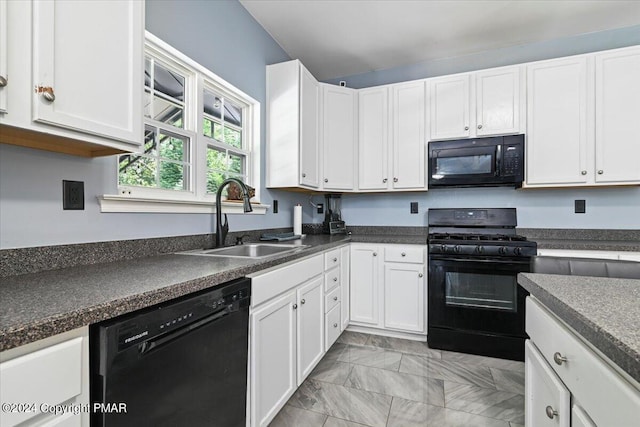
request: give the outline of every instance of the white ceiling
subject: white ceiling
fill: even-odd
[[[448,0],[240,0],[241,3],[292,58],[300,59],[316,78],[323,80],[442,58],[460,56],[510,46],[640,24],[640,0],[625,1],[605,0],[536,0],[507,1],[503,0]]]

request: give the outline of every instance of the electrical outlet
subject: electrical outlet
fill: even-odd
[[[73,181],[63,180],[63,210],[84,210],[84,181]]]
[[[413,214],[417,214],[419,213],[418,206],[418,202],[410,202],[410,213]]]
[[[278,213],[278,200],[273,200],[272,209],[273,213],[276,214]]]
[[[317,206],[317,213],[320,214],[324,213],[324,205],[319,203],[319,204],[315,205]]]
[[[575,200],[574,203],[574,212],[577,213],[582,213],[582,214],[586,213],[586,200]]]

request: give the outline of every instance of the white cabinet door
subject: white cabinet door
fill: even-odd
[[[113,2],[53,1],[33,1],[33,87],[32,104],[33,120],[91,134],[108,137],[140,146],[142,138],[142,103],[144,15],[144,2],[133,0]]]
[[[354,89],[347,88],[331,85],[323,85],[323,131],[322,135],[323,145],[323,190],[354,190],[354,173],[356,141],[356,93]]]
[[[7,110],[7,92],[4,88],[8,85],[7,72],[8,72],[7,63],[8,56],[7,53],[7,26],[8,22],[7,17],[7,0],[0,0],[0,113],[5,113]]]
[[[323,356],[324,352],[324,286],[323,277],[314,278],[308,283],[298,288],[297,293],[297,384],[299,386],[304,380]]]
[[[358,138],[359,142],[358,149],[358,171],[359,175],[358,186],[359,190],[385,190],[389,188],[389,169],[390,165],[388,161],[389,153],[389,123],[388,87],[365,89],[359,91],[359,127]]]
[[[319,146],[319,84],[310,72],[300,64],[300,142],[300,184],[318,189],[320,184],[319,177],[319,157],[320,153]]]
[[[527,67],[527,129],[526,157],[527,167],[526,185],[583,184],[592,178],[593,171],[589,169],[587,130],[587,61],[585,57],[546,61],[532,64]]]
[[[426,118],[425,111],[426,106],[425,83],[422,81],[392,86],[393,102],[393,179],[392,185],[393,189],[425,189],[425,122]]]
[[[570,393],[550,367],[531,341],[527,340],[525,344],[525,425],[539,427],[570,427]]]
[[[617,50],[613,52],[596,54],[595,59],[596,92],[595,96],[596,158],[596,170],[595,179],[597,183],[640,183],[640,139],[636,128],[640,117],[640,46],[629,49]]]
[[[296,373],[296,311],[293,305],[297,303],[296,291],[291,291],[269,302],[251,314],[251,364],[250,368],[251,400],[251,419],[252,426],[267,426],[297,388]]]
[[[520,94],[521,90],[520,67],[510,67],[474,73],[476,86],[476,134],[480,136],[502,134],[514,134],[520,132]]]
[[[471,136],[469,115],[470,105],[470,78],[468,74],[434,79],[430,80],[430,118],[431,140],[439,139],[462,138]]]
[[[581,407],[574,403],[571,410],[571,427],[596,427],[595,424]]]
[[[424,332],[424,310],[425,304],[424,297],[425,293],[424,264],[389,263],[385,263],[384,274],[384,328],[415,332]]]
[[[378,324],[379,263],[379,247],[374,245],[368,245],[352,244],[350,254],[351,259],[350,276],[350,317],[352,322],[374,325]]]
[[[350,303],[350,246],[345,246],[340,249],[341,259],[340,269],[341,277],[340,283],[341,289],[341,332],[348,326],[350,319],[349,311]]]

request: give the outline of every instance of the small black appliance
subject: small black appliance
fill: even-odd
[[[346,227],[344,222],[341,217],[341,194],[325,194],[325,216],[323,224],[323,232],[326,234],[346,234]]]

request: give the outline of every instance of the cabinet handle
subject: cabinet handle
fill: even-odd
[[[476,127],[478,127],[478,129],[482,129],[483,126],[480,124]]]
[[[581,173],[583,175],[587,175],[587,171],[586,170],[582,170]]]
[[[326,183],[328,183],[328,179],[325,178],[324,181]]]
[[[550,406],[546,406],[545,411],[548,418],[552,419],[559,414],[558,413],[558,412],[552,408],[552,406],[548,405]]]
[[[419,273],[418,277],[419,276],[421,279],[423,277],[423,273]]]
[[[338,299],[337,295],[336,297],[335,295],[333,298],[334,301],[337,301]]]
[[[8,82],[6,77],[2,76],[0,76],[0,87],[6,87]]]
[[[333,262],[337,262],[337,258],[335,256],[333,259]]]
[[[302,299],[301,302],[301,304],[305,304],[306,300],[305,302],[305,299]]]
[[[306,177],[306,173],[302,173],[302,177],[305,178]]]
[[[296,310],[298,307],[298,305],[294,303],[293,305],[293,309]]]
[[[603,173],[603,170],[598,170],[597,174],[598,173],[600,175],[604,174]]]
[[[377,252],[373,252],[373,256],[376,257],[377,256]]]
[[[334,277],[333,280],[335,282],[337,282],[338,278],[336,277]]]
[[[386,178],[385,177],[382,181],[384,182],[382,183],[387,183],[388,179]]]
[[[55,101],[55,96],[54,91],[52,87],[41,87],[37,90],[39,90],[43,97],[46,101],[51,102]]]
[[[337,322],[336,324],[335,322],[333,325],[334,328],[337,328],[338,326]]]
[[[405,251],[404,253],[403,251],[401,254],[402,257],[405,257],[406,255]]]
[[[465,126],[464,129],[466,131],[470,130],[469,129],[469,126]]]
[[[396,177],[394,177],[393,180],[393,182],[398,182],[398,178]]]
[[[562,353],[556,352],[555,352],[553,356],[554,362],[558,365],[562,365],[563,362],[567,362],[568,359],[565,357],[560,354]]]

